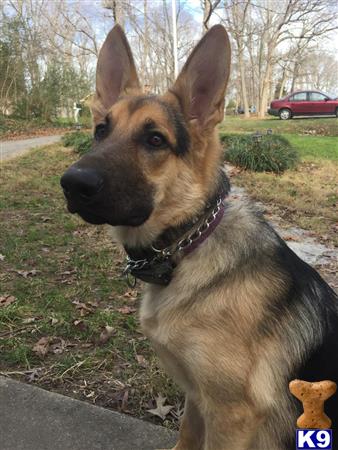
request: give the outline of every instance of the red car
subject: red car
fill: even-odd
[[[284,98],[272,101],[268,110],[269,115],[279,116],[283,120],[290,119],[295,116],[302,116],[333,115],[338,116],[338,99],[333,99],[321,92],[312,90],[313,91],[300,91],[294,92]]]

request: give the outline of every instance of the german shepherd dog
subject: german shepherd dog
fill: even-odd
[[[298,258],[251,204],[228,195],[229,183],[221,168],[222,151],[215,126],[223,119],[225,90],[230,70],[230,46],[227,33],[221,25],[216,25],[207,32],[192,52],[172,88],[162,96],[142,95],[130,47],[121,28],[116,25],[108,35],[98,57],[95,96],[92,106],[95,130],[93,149],[67,170],[60,181],[70,210],[91,224],[111,224],[116,239],[122,244],[128,255],[126,273],[145,281],[140,317],[142,328],[151,341],[166,370],[186,393],[186,402],[176,450],[294,450],[296,421],[302,410],[300,402],[289,394],[288,383],[295,378],[311,381],[330,380],[338,382],[338,304],[336,295],[315,270]],[[326,401],[326,410],[338,439],[338,395]]]

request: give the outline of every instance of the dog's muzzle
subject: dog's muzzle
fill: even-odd
[[[61,178],[60,183],[67,201],[67,205],[69,212],[78,214],[86,221],[93,224],[102,224],[106,223],[114,226],[118,225],[127,226],[140,226],[148,219],[152,211],[152,206],[151,202],[144,202],[142,198],[138,199],[134,192],[128,194],[122,195],[123,189],[119,186],[114,186],[107,179],[103,172],[98,168],[78,166],[75,164],[68,169]]]

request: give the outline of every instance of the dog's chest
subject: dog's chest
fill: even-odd
[[[187,366],[184,356],[184,349],[186,345],[185,337],[185,333],[182,327],[182,317],[179,311],[169,302],[164,303],[159,291],[155,296],[149,293],[145,294],[141,304],[140,316],[141,326],[144,334],[150,339],[151,343],[165,370],[186,392],[191,390],[193,386],[193,378],[190,370]],[[158,304],[161,304],[161,308],[157,308]]]

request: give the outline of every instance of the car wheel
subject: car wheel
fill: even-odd
[[[281,120],[286,120],[291,119],[292,115],[290,110],[288,109],[281,109],[279,112],[279,116]]]

